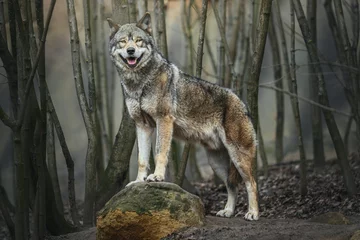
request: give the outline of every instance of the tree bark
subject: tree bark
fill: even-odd
[[[258,148],[259,152],[262,162],[262,166],[264,173],[265,178],[269,177],[268,176],[268,162],[265,150],[265,147],[261,130],[260,121],[258,123],[258,139],[259,143]]]
[[[167,36],[166,31],[165,17],[165,13],[164,0],[157,0],[158,2],[158,20],[156,24],[158,25],[157,31],[160,42],[158,44],[159,48],[164,55],[165,58],[168,58]]]
[[[257,129],[258,117],[258,87],[261,68],[264,52],[269,23],[271,11],[272,0],[262,0],[261,2],[259,20],[257,27],[255,42],[255,49],[254,53],[252,57],[252,61],[250,73],[250,80],[247,87],[247,95],[248,103],[250,111],[253,121],[254,128]]]
[[[0,212],[1,212],[6,224],[10,235],[12,240],[15,240],[15,228],[14,223],[12,219],[10,214],[10,210],[7,205],[6,203],[7,199],[5,190],[0,184]]]
[[[298,138],[298,142],[300,157],[300,193],[303,198],[307,193],[307,185],[306,172],[307,174],[306,165],[306,158],[304,146],[303,142],[303,138],[301,124],[301,118],[299,108],[299,102],[297,98],[294,99],[295,111],[295,120]],[[295,45],[295,25],[294,6],[292,1],[291,4],[291,41],[291,66],[290,64],[291,72],[292,84],[293,94],[297,94],[296,70]]]
[[[322,122],[321,109],[315,106],[312,106],[311,117],[312,126],[313,148],[313,156],[315,167],[320,168],[325,165],[325,160],[323,140]],[[311,34],[315,47],[317,47],[317,26],[316,21],[317,1],[307,0],[307,17]],[[308,55],[309,71],[309,79],[310,95],[310,99],[314,100],[315,102],[319,102],[318,94],[319,88],[314,67],[312,66],[310,57]]]
[[[275,150],[276,162],[278,163],[282,162],[283,158],[283,146],[284,124],[284,96],[281,92],[277,91],[276,94],[276,104],[277,108],[276,119],[276,127],[275,146]],[[282,68],[280,55],[279,44],[275,27],[274,19],[272,16],[269,25],[269,38],[271,46],[272,52],[273,65],[274,65],[273,69],[274,73],[275,85],[278,89],[283,89]]]
[[[271,11],[272,0],[261,0],[259,20],[257,27],[255,42],[255,48],[254,53],[252,57],[252,62],[250,72],[250,80],[247,85],[247,97],[248,105],[252,119],[254,129],[258,129],[258,99],[259,81],[264,52],[269,23]],[[256,176],[257,168],[256,156],[252,166],[254,175],[256,180],[257,178]]]
[[[300,0],[291,0],[293,1],[296,14],[302,33],[307,49],[315,70],[317,74],[317,78],[319,85],[319,100],[322,105],[329,106],[329,102],[326,89],[324,78],[319,62],[319,59],[317,54],[317,50],[311,38],[311,33],[306,20],[302,6]],[[352,196],[356,193],[356,187],[353,175],[347,159],[346,153],[343,142],[332,112],[323,109],[323,113],[325,117],[325,120],[333,142],[337,156],[338,162],[341,168],[346,188],[349,195]]]
[[[84,226],[91,226],[94,224],[95,210],[96,176],[96,161],[99,156],[97,151],[98,141],[95,132],[95,127],[96,127],[92,118],[87,99],[85,94],[80,58],[80,51],[78,29],[74,1],[72,0],[67,0],[68,17],[69,21],[70,39],[72,55],[73,71],[77,96],[88,137],[88,144],[86,156],[85,171],[85,191],[84,214]]]

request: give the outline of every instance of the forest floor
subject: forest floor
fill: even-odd
[[[226,200],[226,188],[222,185],[217,186],[211,183],[197,183],[195,186],[204,204],[207,217],[205,226],[198,228],[190,228],[171,235],[166,239],[207,239],[211,240],[220,239],[344,239],[350,239],[356,230],[360,230],[360,192],[351,199],[347,196],[340,169],[335,161],[328,161],[325,167],[320,170],[314,170],[312,163],[308,162],[307,178],[308,182],[308,195],[302,199],[299,193],[300,178],[299,173],[299,162],[294,162],[271,166],[269,170],[269,177],[265,178],[260,171],[258,178],[260,202],[260,220],[256,222],[245,221],[243,217],[247,209],[247,198],[244,183],[241,186],[236,207],[237,216],[229,219],[215,217],[217,211],[224,207]],[[329,212],[336,212],[341,213],[349,220],[347,224],[335,225],[325,224],[313,219],[317,216]],[[96,240],[96,229],[92,228],[86,231],[58,237],[50,237],[47,239],[56,240],[64,239],[73,240]],[[353,158],[350,162],[356,181],[357,189],[360,189],[360,160]],[[0,239],[6,239],[4,222],[0,217]]]

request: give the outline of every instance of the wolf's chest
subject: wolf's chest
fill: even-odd
[[[125,103],[126,101],[126,106],[132,119],[138,124],[143,124],[150,127],[155,127],[155,121],[157,109],[156,102],[155,102],[150,98],[142,98],[136,99],[130,98],[126,98]]]

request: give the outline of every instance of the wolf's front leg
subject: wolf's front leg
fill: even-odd
[[[165,176],[165,172],[168,161],[168,157],[171,145],[174,118],[168,114],[167,116],[157,119],[156,123],[157,127],[156,144],[156,154],[155,158],[156,164],[155,172],[147,177],[147,181],[164,181]]]
[[[142,182],[146,180],[148,172],[149,166],[149,162],[151,146],[151,137],[153,130],[153,129],[148,127],[142,126],[137,126],[136,129],[137,136],[138,150],[138,172],[136,180],[129,183],[127,186],[137,182]]]

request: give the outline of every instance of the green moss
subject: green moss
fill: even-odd
[[[135,212],[140,215],[146,214],[151,216],[151,212],[157,211],[168,210],[172,218],[181,221],[185,221],[180,219],[187,218],[186,222],[197,222],[204,218],[204,209],[199,198],[185,191],[176,185],[169,183],[138,183],[124,189],[114,196],[98,214],[100,216],[105,217],[108,212],[112,212],[117,209],[123,212]],[[203,217],[196,216],[200,213]]]

